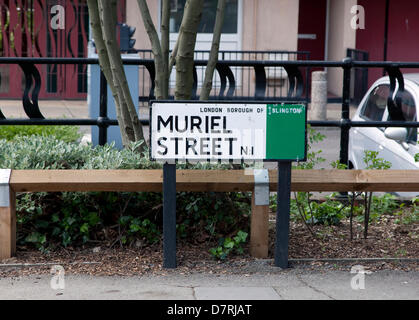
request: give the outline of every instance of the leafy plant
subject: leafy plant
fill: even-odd
[[[332,194],[326,198],[326,201],[319,203],[314,201],[312,204],[311,216],[309,216],[307,220],[315,223],[329,225],[337,225],[340,223],[341,219],[345,217],[343,210],[346,206],[338,201],[332,200]]]
[[[307,160],[304,162],[299,162],[292,168],[297,169],[313,169],[316,165],[321,163],[325,161],[325,159],[321,157],[322,150],[314,151],[312,150],[314,144],[320,142],[324,140],[325,136],[308,125],[307,128]]]
[[[411,205],[410,210],[405,208],[404,204],[401,205],[401,210],[396,214],[400,217],[395,220],[396,225],[397,224],[404,224],[406,225],[415,223],[419,223],[419,198],[417,197],[416,197],[411,200]]]
[[[121,236],[120,241],[124,244],[132,242],[135,239],[144,239],[148,243],[154,244],[160,240],[160,232],[155,224],[148,219],[141,219],[137,217],[129,216],[122,216],[119,220],[121,227],[125,229]]]
[[[397,201],[397,197],[392,194],[386,193],[379,197],[375,196],[372,197],[371,213],[372,212],[371,216],[372,220],[374,220],[383,214],[391,214],[399,207],[399,203]]]
[[[366,167],[366,169],[375,170],[386,170],[391,168],[391,162],[387,161],[382,158],[378,158],[379,152],[375,151],[365,150],[364,152],[364,156],[363,160]],[[373,192],[365,192],[364,195],[364,239],[366,239],[368,235],[368,227],[370,220],[371,207],[373,195]]]
[[[236,236],[231,239],[230,237],[224,238],[219,239],[219,246],[215,248],[211,248],[209,251],[214,258],[222,260],[226,259],[230,253],[234,252],[238,254],[243,254],[244,251],[242,246],[246,241],[248,233],[241,231],[237,232]]]
[[[118,242],[122,245],[131,245],[140,239],[144,244],[154,243],[160,240],[161,227],[162,193],[143,192],[139,193],[94,192],[86,193],[67,193],[42,193],[18,194],[17,199],[18,233],[18,244],[23,245],[31,245],[43,250],[57,246],[67,246],[80,245],[91,242],[105,242],[112,246]],[[161,168],[161,164],[149,160],[147,151],[142,158],[136,150],[139,143],[133,143],[130,147],[118,150],[109,145],[93,147],[59,140],[54,137],[33,135],[28,137],[16,136],[12,141],[0,140],[0,167],[19,169],[150,169]],[[251,193],[188,193],[182,192],[177,194],[177,226],[180,237],[189,241],[211,241],[241,229],[246,231],[249,227]],[[178,168],[199,169],[231,169],[231,164],[205,164],[178,164]]]
[[[177,201],[179,203],[178,208],[179,215],[178,228],[181,237],[185,238],[194,234],[201,234],[200,238],[207,236],[211,240],[222,234],[228,234],[240,228],[247,229],[249,220],[251,197],[251,193],[216,193],[212,192],[206,193],[199,193],[183,192],[178,194]],[[203,238],[201,241],[207,240]]]
[[[310,232],[314,235],[313,231],[312,231],[307,222],[308,217],[313,220],[310,222],[314,222],[314,216],[311,197],[313,193],[305,192],[294,192],[294,198],[291,202],[291,213],[294,213],[294,217],[299,217],[304,223],[307,227]],[[323,140],[326,137],[309,126],[308,125],[307,132],[307,161],[303,163],[300,162],[293,168],[298,169],[313,169],[317,165],[325,161],[325,159],[321,157],[322,150],[317,151],[313,151],[313,145]]]
[[[366,169],[385,170],[391,168],[392,163],[388,161],[378,157],[379,152],[375,151],[365,150],[364,152],[364,156],[363,161],[366,166]]]
[[[344,170],[348,169],[348,165],[342,163],[338,160],[335,161],[331,163],[332,168],[340,170]]]

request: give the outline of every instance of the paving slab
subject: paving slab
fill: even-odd
[[[279,300],[280,297],[275,290],[271,287],[195,287],[195,295],[197,300]]]

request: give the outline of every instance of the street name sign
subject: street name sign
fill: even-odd
[[[276,236],[275,247],[275,265],[284,268],[288,268],[288,252],[291,180],[291,161],[306,161],[306,138],[307,112],[305,104],[297,104],[220,102],[205,102],[157,101],[151,103],[150,114],[150,156],[152,160],[163,162],[163,264],[164,268],[176,268],[176,166],[174,161],[203,161],[220,160],[255,161],[259,160],[278,161],[278,176]]]
[[[166,102],[153,102],[151,108],[150,142],[151,148],[150,153],[153,160],[164,162],[175,160],[179,161],[190,160],[198,161],[219,160],[263,160],[304,161],[306,157],[306,126],[307,118],[306,106],[302,104],[213,102],[183,102],[170,101]]]

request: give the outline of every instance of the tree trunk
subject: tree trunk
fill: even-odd
[[[99,62],[112,92],[115,102],[117,118],[120,128],[123,145],[126,146],[131,142],[144,140],[142,128],[138,115],[131,97],[122,61],[116,36],[117,14],[116,16],[117,0],[88,0],[89,13],[94,41],[98,52]],[[139,148],[144,151],[145,143]]]
[[[168,99],[169,95],[169,75],[170,77],[169,68],[169,57],[170,35],[170,31],[169,27],[170,19],[170,0],[162,0],[162,12],[161,29],[160,27],[161,35],[162,65],[163,72],[162,79],[164,82],[162,86],[162,99]]]
[[[179,42],[177,55],[176,58],[176,79],[175,100],[190,100],[193,86],[194,50],[195,47],[197,30],[201,19],[203,4],[203,0],[188,0],[185,5],[184,13],[180,29],[181,37]]]
[[[125,133],[123,129],[125,127],[125,123],[121,108],[120,103],[119,91],[114,87],[114,81],[110,65],[109,57],[108,53],[103,37],[101,25],[100,20],[98,2],[97,0],[87,0],[89,15],[90,23],[94,41],[99,59],[99,63],[102,71],[111,90],[115,103],[116,110],[116,114],[119,125],[121,132],[121,136],[123,145],[126,146],[129,142],[128,138]]]
[[[211,50],[207,66],[206,65],[205,77],[204,81],[200,95],[200,100],[208,100],[212,87],[212,81],[214,72],[218,59],[218,54],[219,50],[221,33],[224,20],[224,14],[225,10],[226,0],[218,0],[217,10],[215,24],[213,33],[213,37]]]

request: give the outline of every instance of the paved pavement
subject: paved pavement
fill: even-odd
[[[352,289],[351,284],[361,275],[343,271],[333,271],[321,272],[298,267],[290,270],[280,270],[275,273],[263,273],[235,275],[224,275],[202,274],[182,275],[174,272],[165,276],[113,277],[97,277],[81,275],[70,275],[64,277],[64,289],[52,289],[51,284],[52,276],[47,275],[0,279],[0,299],[45,299],[49,300],[86,299],[100,300],[117,299],[162,300],[287,300],[292,299],[343,300],[349,299],[362,300],[366,299],[395,300],[401,299],[406,300],[419,299],[419,272],[385,271],[379,271],[364,275],[364,289],[362,289],[362,280],[356,282],[358,290]]]
[[[65,118],[69,119],[74,118],[81,119],[85,119],[89,118],[89,114],[88,105],[86,100],[39,100],[39,109],[45,118],[56,119],[60,119]],[[24,111],[21,100],[0,100],[0,111],[4,114],[6,118],[24,119],[29,118]],[[79,128],[82,133],[90,136],[90,126],[83,126]]]
[[[88,118],[88,108],[86,100],[39,100],[39,107],[42,114],[47,118]],[[28,118],[24,111],[21,100],[0,100],[0,109],[7,118],[11,117],[14,118]]]

